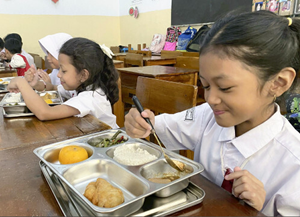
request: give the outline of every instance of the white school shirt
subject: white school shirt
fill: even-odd
[[[215,120],[212,110],[209,105],[205,103],[190,110],[177,113],[173,115],[163,114],[155,117],[155,128],[159,137],[167,148],[171,150],[189,149],[194,151],[194,160],[201,163],[205,168],[202,175],[218,185],[222,184],[226,167],[231,166],[232,171],[236,165],[245,170],[247,170],[262,182],[266,191],[266,197],[262,212],[268,216],[279,215],[286,216],[300,216],[300,135],[288,121],[288,120],[281,115],[279,106],[277,104],[277,112],[266,121],[253,129],[236,138],[234,127],[225,128],[218,125]],[[188,119],[192,117],[194,120],[184,120]]]
[[[51,73],[50,72],[49,76],[51,80],[51,84],[56,85],[60,85],[61,83],[60,78],[57,77],[57,75],[59,71],[59,69],[53,69]]]
[[[119,128],[117,124],[116,123],[116,117],[112,112],[112,108],[110,103],[107,99],[105,93],[100,89],[95,90],[97,91],[85,91],[81,92],[77,95],[76,91],[68,91],[64,89],[62,85],[58,85],[58,87],[57,88],[63,98],[67,98],[68,100],[62,104],[64,104],[70,106],[79,110],[80,114],[74,116],[81,117],[82,117],[88,114],[90,114],[94,116],[114,129]]]

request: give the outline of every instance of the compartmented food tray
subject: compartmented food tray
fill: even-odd
[[[185,164],[185,172],[180,172],[168,165],[158,145],[152,143],[145,140],[131,138],[123,131],[119,129],[120,133],[115,140],[124,139],[123,143],[111,145],[102,145],[99,147],[95,147],[97,140],[102,142],[105,138],[110,138],[119,130],[109,130],[55,143],[34,149],[34,152],[40,159],[65,186],[68,194],[74,203],[82,204],[88,212],[96,216],[119,215],[123,216],[131,214],[138,211],[144,204],[145,198],[151,195],[162,198],[167,198],[179,192],[188,187],[189,183],[189,178],[203,171],[203,166],[198,163],[166,149],[165,151],[172,159]],[[84,194],[87,186],[91,183],[95,182],[99,178],[103,179],[122,191],[124,198],[124,202],[116,206],[107,208],[97,206],[90,201]],[[88,154],[88,158],[80,162],[72,164],[60,164],[59,157],[59,153],[62,148],[72,145],[76,145],[85,149]],[[169,182],[157,182],[152,180],[164,180],[170,178]],[[117,155],[119,150],[123,151],[121,157]],[[123,155],[126,159],[128,160],[121,159]],[[148,154],[153,156],[148,158]],[[129,155],[126,150],[130,151]],[[136,159],[140,159],[140,163]]]
[[[199,187],[190,182],[188,187],[177,193],[171,196],[165,198],[161,198],[154,195],[147,196],[143,205],[139,210],[131,214],[131,216],[165,216],[187,208],[202,202],[205,196],[205,192]],[[94,214],[87,209],[85,204],[73,200],[71,196],[69,195],[67,190],[68,186],[61,181],[41,160],[39,164],[44,176],[56,200],[62,211],[64,216],[93,216]]]
[[[15,77],[3,77],[5,78],[0,78],[0,93],[3,93],[8,92],[7,89],[7,85],[11,82],[9,81]]]
[[[0,104],[3,108],[3,113],[4,117],[15,117],[30,116],[34,115],[27,107],[25,103],[21,94],[22,93],[6,93],[2,100],[1,100]],[[51,106],[59,105],[63,102],[60,93],[57,91],[46,91],[44,92],[37,92],[45,101],[47,103]]]

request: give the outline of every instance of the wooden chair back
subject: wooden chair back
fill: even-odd
[[[195,70],[199,71],[199,57],[180,56],[177,56],[176,58],[176,62],[175,67],[188,68],[193,69],[197,69]]]
[[[120,128],[123,127],[124,127],[125,116],[124,109],[124,104],[122,100],[121,82],[120,76],[118,80],[119,97],[118,101],[112,106],[113,113],[116,117],[116,120],[117,124]]]
[[[176,62],[175,67],[178,67],[196,69],[199,73],[199,57],[179,56],[176,58]],[[203,89],[198,75],[197,77],[197,84],[198,88],[197,101],[197,105],[199,105],[205,102],[204,95],[204,89]]]
[[[141,54],[131,53],[127,53],[125,59],[125,65],[126,67],[131,66],[143,66],[143,55]]]
[[[199,57],[199,52],[182,52],[183,56],[197,57]]]
[[[110,49],[113,53],[120,53],[120,49],[119,46],[111,46]]]
[[[178,51],[170,51],[162,50],[161,53],[161,57],[173,57],[182,56],[183,55],[182,52]]]
[[[152,111],[157,115],[161,113],[168,113],[173,114],[196,106],[197,96],[198,87],[194,85],[180,83],[139,76],[137,80],[136,95],[144,108],[150,109]],[[193,152],[189,150],[181,150],[180,154],[189,158],[193,160]]]

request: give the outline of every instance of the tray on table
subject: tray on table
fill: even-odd
[[[4,78],[0,78],[0,93],[4,93],[9,92],[7,89],[7,85],[11,82],[9,81],[15,77],[2,77]]]
[[[32,116],[34,115],[27,107],[21,94],[22,93],[6,93],[2,100],[1,100],[0,104],[3,108],[3,116],[9,118],[15,117]],[[49,100],[49,98],[52,102],[48,103],[50,106],[60,105],[63,101],[61,96],[59,92],[57,91],[46,91],[44,92],[37,92],[37,94]]]
[[[67,215],[71,212],[83,213],[83,215],[104,216],[121,215],[123,216],[132,215],[136,213],[140,216],[152,215],[160,213],[168,213],[177,211],[201,202],[205,194],[203,190],[189,182],[189,178],[203,171],[203,166],[198,163],[166,149],[165,152],[174,160],[180,161],[185,164],[188,171],[183,172],[179,172],[167,164],[160,149],[157,145],[142,139],[136,139],[130,138],[122,129],[118,137],[125,137],[128,141],[110,147],[102,148],[95,147],[90,145],[90,141],[100,138],[111,138],[118,130],[108,130],[55,143],[37,148],[33,151],[41,160],[40,166],[63,212]],[[94,182],[98,178],[102,178],[121,190],[124,196],[124,202],[116,207],[108,208],[99,207],[91,203],[83,194],[87,186],[90,182]],[[114,150],[118,147],[128,147],[132,145],[154,155],[158,158],[152,161],[139,165],[132,166],[120,163],[114,156]],[[62,148],[71,145],[77,145],[86,149],[90,158],[74,164],[60,164],[58,160],[59,153]],[[151,178],[157,178],[162,177],[162,174],[175,174],[178,178],[168,183],[156,183],[149,180]],[[73,211],[69,208],[72,206]]]

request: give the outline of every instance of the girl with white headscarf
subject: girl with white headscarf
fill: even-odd
[[[59,71],[59,64],[58,59],[59,51],[63,44],[67,41],[72,38],[72,36],[66,33],[58,33],[51,35],[47,35],[47,36],[39,40],[39,43],[43,51],[47,56],[47,59],[49,63],[53,70],[49,75],[44,71],[40,69],[38,70],[32,67],[25,73],[25,77],[27,81],[28,81],[33,88],[39,91],[52,90],[56,90],[58,85],[60,84],[60,80],[57,76],[57,75]]]

